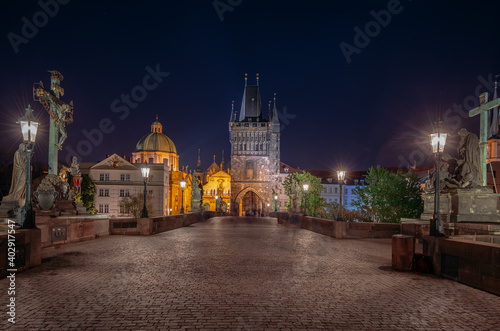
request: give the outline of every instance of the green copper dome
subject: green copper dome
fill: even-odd
[[[148,134],[142,137],[137,144],[134,152],[162,152],[173,153],[177,154],[176,148],[174,144],[171,139],[162,133],[162,125],[156,120],[151,126],[151,133]]]
[[[157,133],[153,132],[146,135],[142,137],[136,145],[135,152],[145,151],[152,152],[168,152],[177,153],[176,148],[172,140],[165,135],[161,133]]]

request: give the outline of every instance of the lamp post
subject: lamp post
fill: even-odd
[[[442,220],[440,216],[440,173],[441,153],[443,153],[446,141],[447,134],[441,132],[441,127],[442,121],[438,120],[435,125],[436,133],[430,134],[430,142],[433,152],[435,156],[435,188],[434,211],[433,218],[431,219],[430,230],[430,236],[444,236],[444,225]]]
[[[338,174],[338,180],[340,187],[339,209],[339,220],[342,220],[343,198],[343,183],[344,185],[346,171],[339,170],[337,176]]]
[[[181,208],[180,213],[183,214],[184,214],[184,208],[183,204],[184,198],[184,190],[186,186],[186,181],[183,177],[180,182],[181,192],[182,190],[181,197]]]
[[[147,201],[146,196],[147,198],[147,184],[149,176],[150,168],[148,167],[144,167],[140,169],[144,180],[144,203],[141,218],[148,218]]]
[[[25,214],[22,226],[23,229],[31,229],[36,228],[35,219],[35,214],[32,207],[31,200],[31,159],[39,123],[35,119],[33,115],[33,110],[29,104],[24,117],[19,118],[18,123],[20,124],[23,137],[23,142],[25,146],[26,160],[26,178],[25,193],[26,199],[24,209],[25,207]]]
[[[309,188],[309,184],[305,183],[307,184],[303,184],[303,188],[305,193],[305,207],[304,216],[307,216],[307,193]]]
[[[219,210],[218,202],[219,196],[217,195],[215,195],[215,211],[218,212]]]
[[[278,199],[278,195],[274,195],[275,205],[275,212],[277,212]]]

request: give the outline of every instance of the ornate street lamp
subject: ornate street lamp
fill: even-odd
[[[184,214],[184,208],[183,204],[184,198],[184,190],[186,186],[186,181],[183,177],[180,182],[181,192],[182,190],[181,203],[181,208],[180,213],[183,214]]]
[[[73,177],[73,181],[74,185],[75,186],[77,191],[76,192],[77,196],[80,192],[80,187],[82,182],[82,178],[80,174],[78,173]]]
[[[339,216],[338,214],[339,220],[342,220],[343,199],[343,184],[345,183],[345,179],[346,171],[339,170],[337,176],[338,174],[338,180],[340,187],[339,209]]]
[[[147,201],[147,183],[149,178],[150,168],[146,166],[141,168],[141,171],[144,182],[144,203],[141,218],[148,218]]]
[[[275,212],[277,212],[278,199],[278,195],[274,195],[275,205]]]
[[[219,196],[217,195],[215,195],[215,210],[216,212],[220,211],[217,209],[219,209],[218,202]]]
[[[33,115],[33,110],[29,104],[24,117],[19,118],[18,122],[21,127],[23,138],[23,142],[25,146],[26,160],[26,180],[25,191],[26,199],[24,207],[25,209],[25,214],[22,226],[25,229],[31,229],[36,228],[35,219],[35,213],[33,210],[31,202],[31,159],[39,123],[35,119]]]
[[[440,216],[440,178],[439,178],[441,158],[441,153],[443,153],[447,137],[446,133],[441,132],[441,127],[442,121],[439,120],[435,123],[436,133],[430,134],[430,142],[433,152],[435,156],[435,188],[434,211],[433,218],[431,219],[430,230],[430,236],[444,236],[444,225],[442,220]]]
[[[305,193],[305,207],[304,216],[307,216],[307,193],[309,189],[309,184],[305,183],[307,184],[303,184],[303,188]]]

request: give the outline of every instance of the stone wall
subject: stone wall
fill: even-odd
[[[61,216],[57,217],[43,216],[36,216],[36,225],[41,231],[41,247],[44,248],[75,242],[90,240],[103,236],[109,235],[109,215],[93,215],[71,216]],[[61,236],[54,236],[55,232],[60,232]],[[64,236],[63,232],[67,234]]]
[[[14,234],[15,240],[15,248],[18,252],[16,263],[20,263],[19,259],[24,259],[22,266],[18,266],[16,273],[41,264],[41,231],[38,229],[23,230],[17,229]],[[2,232],[0,235],[0,279],[5,278],[8,274],[7,269],[14,269],[7,266],[9,249],[8,248],[9,236],[7,232]]]
[[[377,223],[349,222],[337,221],[312,217],[304,216],[300,214],[280,213],[276,213],[278,223],[288,226],[294,226],[312,231],[337,238],[350,238],[354,239],[367,238],[391,238],[393,234],[400,234],[400,224],[390,223]]]
[[[204,211],[199,213],[191,213],[166,216],[151,218],[144,218],[110,219],[109,226],[109,233],[113,235],[151,235],[183,227],[217,216],[224,216],[224,214],[213,211]]]
[[[500,245],[491,243],[477,242],[462,239],[444,238],[424,237],[424,252],[433,256],[435,269],[437,274],[485,291],[500,295]]]

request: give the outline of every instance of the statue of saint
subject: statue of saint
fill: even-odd
[[[81,175],[80,169],[79,168],[79,164],[77,161],[77,157],[75,156],[72,157],[72,162],[70,166],[70,174],[74,177],[77,175]]]
[[[193,212],[197,212],[201,210],[201,201],[202,195],[201,190],[198,183],[197,177],[194,175],[192,177],[191,193],[192,191],[191,204],[191,209]]]
[[[20,144],[18,149],[15,153],[13,163],[12,181],[9,193],[3,200],[17,201],[19,203],[19,207],[23,205],[25,200],[26,170],[26,159],[25,148],[26,148],[24,144]]]
[[[463,188],[481,186],[482,181],[480,171],[480,155],[479,140],[477,135],[467,131],[464,127],[458,131],[461,138],[458,148],[458,153],[461,159],[458,161],[457,172],[457,178],[460,183],[460,187]]]

